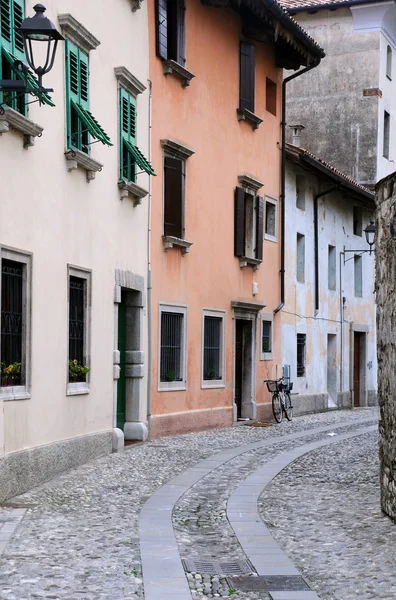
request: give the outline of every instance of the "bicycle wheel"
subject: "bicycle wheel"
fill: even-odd
[[[272,395],[272,404],[273,414],[275,419],[277,423],[281,423],[283,415],[281,399],[279,394],[280,393],[276,392]]]
[[[291,401],[290,393],[285,391],[284,396],[284,408],[286,417],[290,422],[292,419],[293,413],[293,409]]]

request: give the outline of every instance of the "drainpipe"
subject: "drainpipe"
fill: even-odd
[[[323,197],[333,192],[333,191],[338,190],[340,186],[334,186],[327,190],[319,193],[314,196],[314,259],[315,281],[315,311],[319,311],[319,260],[318,237],[318,200]]]
[[[152,284],[151,261],[151,238],[152,216],[152,175],[149,175],[149,182],[148,209],[148,228],[147,251],[148,262],[147,281],[147,321],[148,325],[147,329],[148,335],[147,350],[148,348],[147,365],[147,414],[148,440],[151,440],[151,416],[152,394]],[[148,79],[149,87],[149,139],[148,158],[151,165],[152,159],[152,81]]]
[[[311,65],[291,75],[283,80],[282,85],[282,110],[281,133],[282,152],[281,157],[281,192],[280,196],[281,210],[281,266],[280,270],[281,278],[281,294],[279,306],[274,311],[274,315],[282,309],[285,304],[285,198],[286,176],[286,84],[290,81],[306,73],[316,67],[320,61],[317,61]]]

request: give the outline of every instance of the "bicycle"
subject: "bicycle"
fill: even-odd
[[[292,382],[285,383],[285,379],[282,377],[277,380],[263,380],[267,385],[267,389],[272,395],[272,407],[274,418],[277,423],[281,423],[283,416],[283,412],[284,412],[288,421],[292,421],[293,407],[291,401],[290,392],[294,386]]]

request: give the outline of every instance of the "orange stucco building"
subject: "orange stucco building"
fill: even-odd
[[[152,197],[150,259],[153,285],[150,298],[152,363],[150,427],[152,436],[229,425],[239,418],[263,418],[267,413],[270,398],[262,379],[280,375],[281,354],[277,315],[273,312],[280,303],[281,147],[281,99],[283,68],[297,68],[320,60],[319,48],[273,0],[245,0],[240,3],[224,0],[149,0],[150,46],[150,77],[152,84],[152,162],[158,175],[152,180]]]

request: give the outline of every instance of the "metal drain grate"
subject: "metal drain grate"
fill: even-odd
[[[309,591],[312,590],[301,576],[266,576],[248,577],[233,577],[228,580],[230,588],[234,588],[241,591]]]
[[[186,572],[210,574],[213,575],[240,575],[250,573],[252,573],[254,570],[250,562],[246,560],[222,560],[220,561],[209,558],[205,559],[204,558],[192,559],[181,559]]]

